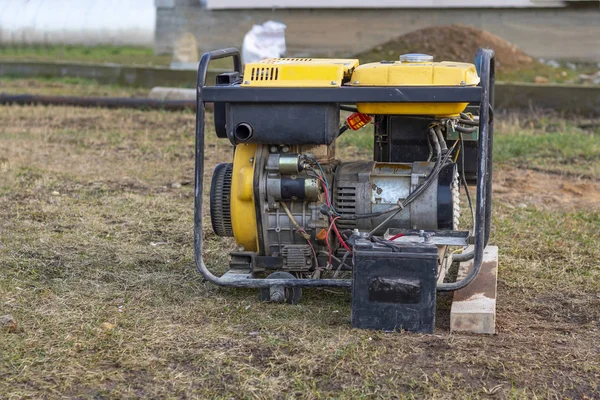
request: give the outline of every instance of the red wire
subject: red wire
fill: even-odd
[[[333,227],[334,231],[340,243],[348,252],[353,252],[345,242],[338,230],[338,229],[334,222]]]
[[[335,224],[335,220],[341,217],[337,217],[332,219],[332,221],[328,230],[328,235],[326,239],[326,244],[327,242],[329,247],[328,239],[329,233],[332,227],[340,244],[348,251],[351,252],[351,250],[344,240],[339,232],[337,227]],[[331,207],[331,203],[329,198],[329,194],[323,177],[319,176],[319,179],[323,187],[324,192],[325,196],[326,205]],[[330,258],[330,265],[331,263],[331,257]],[[329,254],[331,255],[331,250]]]
[[[388,240],[392,241],[400,237],[404,236],[404,234],[400,233],[398,234],[397,234],[388,239]]]
[[[331,203],[329,199],[329,195],[326,184],[322,177],[319,177],[319,179],[322,185],[324,192],[326,205],[330,207],[331,205]]]

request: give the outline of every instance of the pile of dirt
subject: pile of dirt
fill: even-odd
[[[505,71],[521,69],[529,66],[535,61],[511,43],[487,31],[470,26],[458,25],[441,26],[429,27],[408,33],[356,56],[363,62],[375,62],[383,60],[396,60],[400,54],[411,53],[424,53],[434,56],[434,61],[450,61],[473,62],[475,53],[479,47],[492,48],[496,54],[496,63],[497,69]]]

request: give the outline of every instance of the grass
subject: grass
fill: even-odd
[[[144,47],[100,45],[96,46],[70,45],[57,45],[7,46],[0,46],[0,61],[24,61],[47,62],[80,63],[102,64],[107,63],[130,65],[166,67],[170,65],[172,60],[172,54],[154,54],[153,49]],[[232,59],[219,59],[211,62],[211,68],[232,70]]]
[[[124,46],[116,46],[102,45],[94,46],[72,45],[55,45],[9,46],[0,46],[0,61],[74,62],[93,63],[110,63],[132,65],[159,66],[170,66],[172,55],[156,55],[151,48]],[[537,62],[526,68],[509,71],[497,71],[497,80],[508,82],[535,82],[535,77],[542,77],[553,83],[578,83],[580,74],[593,74],[598,70],[597,65],[590,63],[570,63],[562,60],[557,68]],[[361,63],[381,61],[381,56],[374,50],[374,54],[365,54],[361,59]],[[231,68],[230,60],[217,60],[211,63],[212,68]]]
[[[543,117],[525,118],[512,115],[513,121],[501,121],[499,129],[501,133],[495,137],[495,153],[496,161],[502,163],[514,163],[523,167],[540,169],[551,172],[590,177],[596,179],[600,179],[600,125],[596,124],[589,129],[582,129],[577,122],[554,118]]]
[[[0,329],[0,398],[294,398],[483,398],[494,394],[499,398],[595,398],[600,390],[600,329],[599,207],[547,207],[540,203],[495,196],[493,242],[500,246],[498,333],[492,337],[448,333],[447,301],[440,301],[437,331],[432,335],[363,331],[349,328],[349,294],[344,291],[307,290],[299,306],[259,303],[256,291],[222,289],[202,281],[193,266],[192,241],[193,113],[176,113],[27,106],[0,108],[0,208],[0,315],[12,314],[20,326],[15,333]],[[535,122],[530,128],[522,119],[503,117],[499,121],[496,149],[500,163],[495,176],[502,181],[516,172],[509,161],[532,162],[525,154],[502,155],[504,148],[524,135],[542,135],[546,130]],[[205,224],[206,262],[217,271],[224,271],[232,241],[215,237]],[[369,154],[367,134],[347,133],[338,147],[338,157],[347,160]],[[209,134],[206,180],[217,162],[229,161],[231,146]],[[570,149],[586,153],[589,142],[574,141]],[[583,160],[591,165],[599,161],[595,156]],[[572,125],[557,119],[548,119],[551,123]]]
[[[0,76],[0,93],[9,94],[24,94],[22,93],[41,95],[61,95],[111,97],[148,97],[149,89],[140,87],[100,84],[96,81],[91,79],[69,77],[59,78],[47,78],[39,77],[26,79]]]
[[[0,61],[30,61],[71,62],[98,63],[112,63],[121,64],[162,66],[169,65],[171,61],[171,55],[155,55],[153,49],[144,47],[100,45],[96,46],[70,45],[58,45],[6,46],[0,46]]]
[[[530,67],[509,71],[498,71],[496,80],[506,82],[536,82],[536,78],[543,78],[547,79],[549,83],[563,83],[567,84],[580,83],[579,75],[584,74],[593,74],[598,71],[598,66],[594,63],[573,63],[566,61],[561,61],[557,67],[550,66],[536,61]]]

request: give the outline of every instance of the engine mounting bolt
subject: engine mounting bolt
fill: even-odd
[[[312,264],[311,260],[307,260],[306,263],[306,265],[311,265]]]
[[[331,81],[331,83],[329,84],[333,85],[337,85],[337,82],[335,81]]]
[[[249,161],[251,163],[255,162],[254,161],[254,157],[251,157]]]
[[[289,148],[288,146],[284,146],[283,148],[282,146],[282,151],[283,153],[287,153],[289,152]]]
[[[354,81],[353,84],[355,85],[357,85],[361,82],[357,81]]]
[[[274,153],[278,151],[278,147],[276,146],[272,146],[270,150],[273,154]]]
[[[461,86],[465,86],[466,84],[466,82],[465,81],[461,81],[460,84]]]

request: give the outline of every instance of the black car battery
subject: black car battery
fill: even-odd
[[[354,265],[353,273],[351,323],[353,327],[388,331],[401,330],[432,333],[435,326],[436,298],[436,280],[438,261],[438,250],[435,244],[422,242],[393,243],[387,242],[374,243],[366,240],[357,240],[353,249]]]

